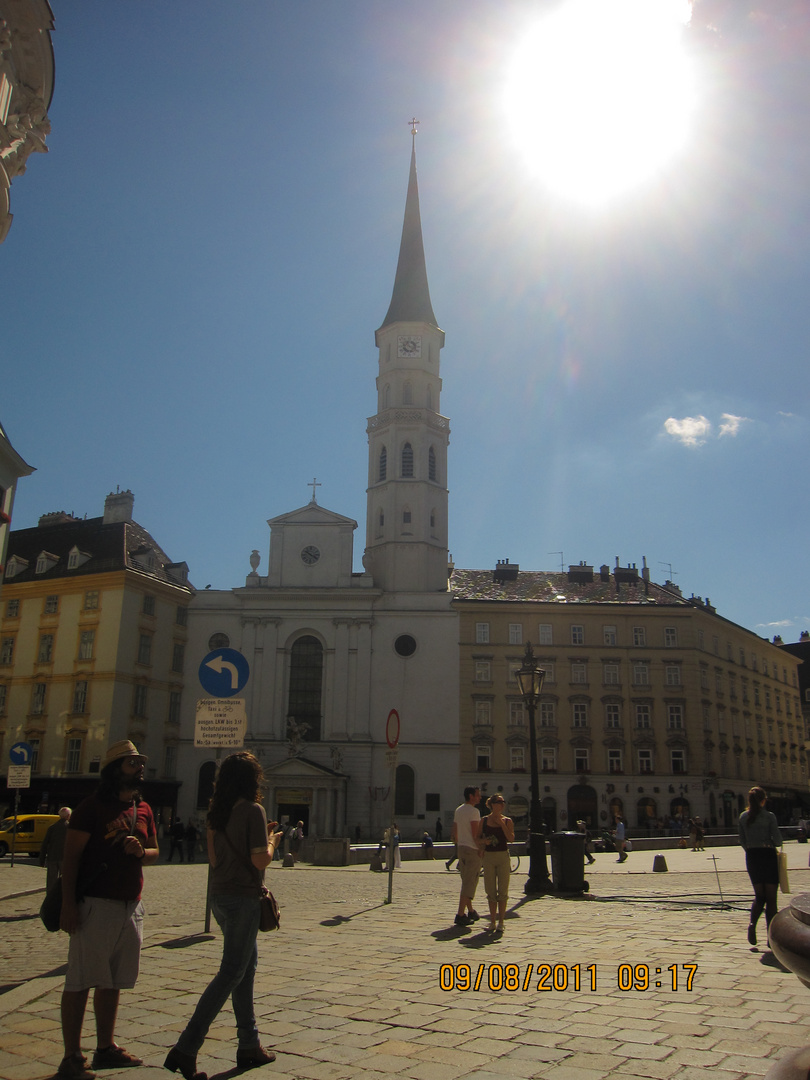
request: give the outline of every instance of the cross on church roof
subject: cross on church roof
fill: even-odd
[[[317,482],[316,478],[312,478],[314,480],[307,485],[313,487],[313,491],[311,499],[311,503],[317,503],[315,490],[317,486],[322,486],[322,483]]]
[[[418,133],[417,128],[420,122],[417,118],[413,118],[408,122],[411,127],[411,132],[413,140],[415,144],[415,135]]]

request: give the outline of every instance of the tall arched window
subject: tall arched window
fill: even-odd
[[[402,477],[413,477],[414,473],[414,463],[413,450],[410,443],[406,443],[403,447],[402,452],[402,464],[401,473]]]
[[[415,785],[415,773],[411,767],[405,764],[397,766],[396,773],[395,815],[410,816],[414,815]]]
[[[437,474],[436,455],[433,447],[430,447],[428,457],[428,476],[429,480],[435,482],[437,479]]]
[[[298,725],[300,735],[306,741],[319,741],[321,737],[321,707],[323,672],[323,649],[321,644],[314,636],[302,636],[292,646],[290,660],[289,696],[286,716]]]
[[[387,477],[387,449],[384,445],[380,452],[379,458],[378,481],[385,481]]]

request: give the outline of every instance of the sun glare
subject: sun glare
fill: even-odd
[[[517,50],[509,73],[505,100],[506,114],[515,139],[532,172],[556,192],[575,201],[592,204],[606,201],[631,189],[658,171],[685,144],[695,100],[694,75],[682,40],[691,12],[690,0],[565,0],[561,7],[531,28]]]

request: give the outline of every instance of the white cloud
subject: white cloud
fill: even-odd
[[[665,431],[674,438],[680,440],[684,445],[696,447],[704,444],[711,433],[712,425],[705,416],[701,415],[695,417],[686,417],[682,419],[668,418],[664,424]]]
[[[725,435],[736,436],[742,423],[749,421],[749,418],[731,415],[733,414],[724,413],[720,416],[722,421],[718,437],[721,438]]]
[[[765,628],[780,629],[794,626],[795,624],[794,620],[787,619],[785,620],[755,624],[759,627]]]

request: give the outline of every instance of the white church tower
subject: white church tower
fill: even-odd
[[[392,297],[386,317],[374,336],[379,353],[377,414],[368,420],[369,462],[366,547],[363,562],[376,587],[388,592],[412,593],[446,591],[448,579],[448,518],[447,453],[450,433],[449,422],[440,412],[440,351],[444,345],[444,332],[439,328],[430,299],[424,253],[417,182],[414,138],[400,251]]]

